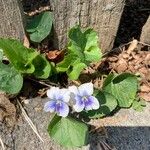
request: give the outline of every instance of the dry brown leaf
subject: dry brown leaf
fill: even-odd
[[[109,57],[108,60],[112,62],[116,62],[118,59],[118,57],[112,56],[114,57]]]
[[[8,126],[13,126],[15,124],[16,120],[16,109],[14,105],[14,104],[11,103],[4,93],[0,93],[0,121],[5,121]]]
[[[128,69],[127,64],[128,63],[122,63],[121,65],[120,63],[116,69],[117,72],[120,73],[126,71]]]
[[[150,93],[145,92],[141,92],[140,94],[139,92],[139,97],[145,100],[146,101],[150,102]]]
[[[127,50],[127,53],[130,54],[131,54],[131,52],[135,50],[137,48],[138,42],[136,39],[134,39],[129,46]]]
[[[52,50],[54,51],[49,51],[47,54],[47,56],[49,60],[54,62],[57,63],[63,60],[64,56],[64,51],[63,50],[59,51],[61,50]]]
[[[125,70],[127,70],[128,67],[126,60],[124,60],[123,58],[120,58],[119,61],[117,62],[118,66],[115,69],[118,73],[124,72]],[[120,56],[121,57],[121,56]]]
[[[142,92],[150,92],[150,86],[143,84],[145,85],[142,85],[140,89],[141,89]]]
[[[28,38],[25,34],[24,37],[23,45],[28,48],[30,47],[30,43]]]
[[[143,67],[139,69],[139,73],[141,74],[145,74],[144,75],[148,74],[148,69],[145,67]]]
[[[150,65],[150,52],[145,58],[145,63],[147,66]]]
[[[125,53],[124,54],[123,52],[122,57],[125,59],[129,58],[129,54]]]

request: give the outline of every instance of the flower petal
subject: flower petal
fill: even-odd
[[[83,101],[82,102],[82,97],[81,97],[77,95],[75,97],[76,102],[75,100],[75,105],[73,105],[73,107],[76,112],[80,112],[84,109],[85,105]]]
[[[48,112],[49,110],[51,113],[55,111],[56,103],[56,101],[49,101],[45,103],[44,107],[44,111]]]
[[[99,108],[100,106],[99,101],[97,100],[98,99],[93,96],[89,96],[91,97],[88,97],[88,101],[85,102],[85,110],[90,110],[94,109],[95,110]]]
[[[47,96],[52,100],[58,99],[57,98],[59,94],[60,96],[59,92],[60,94],[60,89],[57,87],[52,87],[48,90],[47,91]]]
[[[75,86],[69,86],[69,88],[68,88],[70,92],[76,95],[79,93],[78,90],[79,89]]]
[[[73,105],[75,105],[76,101],[75,99],[76,95],[79,95],[78,88],[75,86],[69,86],[68,90],[70,91],[70,103]]]
[[[62,98],[61,100],[65,102],[69,102],[70,98],[70,91],[67,89],[60,89],[60,94]]]
[[[57,114],[60,116],[64,117],[68,116],[69,111],[69,107],[65,102],[61,102],[61,104],[57,104],[56,109]]]
[[[91,83],[87,83],[80,85],[78,88],[79,92],[81,96],[89,96],[93,94],[93,84]]]

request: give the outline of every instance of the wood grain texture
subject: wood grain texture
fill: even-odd
[[[17,39],[22,40],[23,40],[24,32],[23,20],[22,16],[22,12],[23,12],[20,4],[20,0],[0,0],[0,37],[8,37]]]
[[[150,44],[150,15],[147,21],[144,26],[143,26],[141,35],[140,40],[145,43]]]
[[[50,2],[51,8],[54,13],[54,33],[54,41],[55,47],[60,49],[64,48],[67,42],[67,33],[69,29],[73,26],[77,24],[79,24],[83,27],[91,27],[95,29],[98,33],[101,47],[103,51],[105,51],[110,50],[113,46],[114,40],[117,32],[124,6],[125,2],[124,0],[50,0]]]

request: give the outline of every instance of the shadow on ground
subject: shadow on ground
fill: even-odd
[[[111,127],[106,127],[107,131],[107,136],[106,138],[102,137],[99,135],[91,136],[93,137],[92,142],[90,145],[90,150],[150,150],[150,127],[143,126],[139,127],[117,127],[113,126]]]

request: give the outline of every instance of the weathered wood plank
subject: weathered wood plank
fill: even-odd
[[[23,12],[21,8],[20,1],[18,0],[0,0],[0,37],[7,37],[14,38],[18,39],[23,40],[24,32],[23,20],[22,16],[22,12]]]
[[[140,40],[145,43],[150,44],[150,15],[147,21],[144,26],[143,26],[141,35]]]
[[[95,29],[98,33],[102,50],[105,51],[110,50],[113,46],[114,40],[117,32],[125,2],[124,0],[73,0],[50,0],[50,2],[51,8],[54,13],[54,21],[55,39],[54,41],[55,47],[60,49],[65,47],[65,45],[67,41],[67,33],[69,28],[77,24],[79,24],[83,27],[91,27]]]

